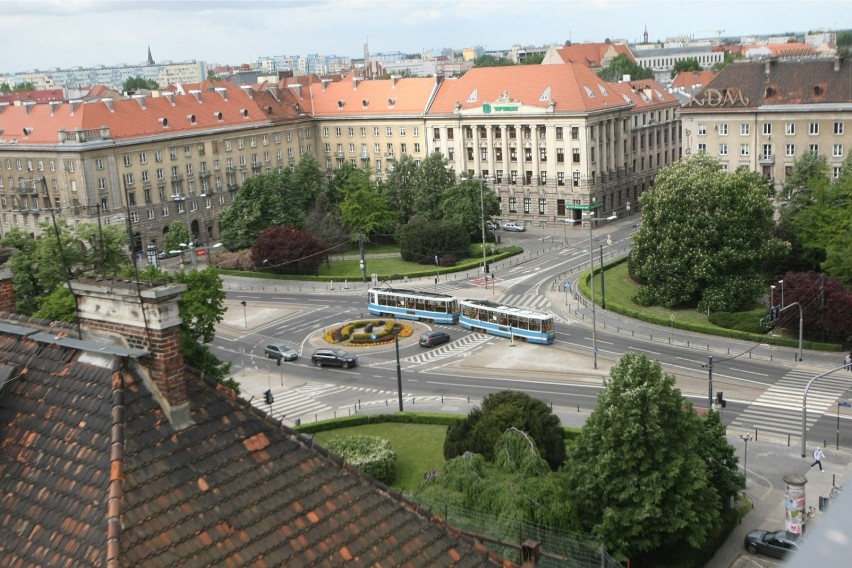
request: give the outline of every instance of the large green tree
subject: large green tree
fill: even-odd
[[[439,152],[435,152],[422,161],[418,171],[416,191],[414,197],[415,214],[429,221],[434,221],[442,218],[441,206],[445,192],[456,183],[454,173],[448,166],[448,161]]]
[[[383,230],[388,230],[392,228],[397,219],[395,212],[391,210],[386,199],[380,193],[375,183],[370,180],[368,172],[359,170],[350,175],[343,189],[344,197],[340,207],[341,218],[352,233],[362,232],[368,234]]]
[[[620,54],[613,58],[607,66],[599,70],[598,75],[605,81],[614,82],[621,81],[624,75],[630,75],[631,80],[642,79],[650,79],[654,77],[653,72],[650,68],[641,67],[630,59],[626,54]]]
[[[428,476],[413,495],[414,500],[423,505],[434,509],[442,515],[458,508],[464,511],[474,510],[491,516],[493,522],[487,525],[476,526],[475,531],[505,540],[514,538],[519,520],[558,530],[576,532],[579,528],[579,521],[562,472],[553,472],[541,456],[534,438],[517,428],[509,427],[495,438],[495,445],[489,449],[490,460],[481,454],[469,453],[448,460],[440,473]]]
[[[500,213],[500,206],[498,200],[489,186],[481,181],[468,178],[462,178],[459,183],[447,188],[443,194],[440,208],[443,219],[447,222],[463,227],[473,241],[480,240],[483,222]]]
[[[559,420],[547,404],[524,393],[517,391],[501,391],[484,397],[481,408],[474,408],[465,420],[453,423],[448,429],[444,445],[444,456],[448,459],[461,455],[468,451],[482,454],[488,459],[492,459],[495,444],[504,431],[513,428],[526,432],[532,437],[543,459],[555,470],[561,466],[565,458],[564,432]]]
[[[690,402],[675,386],[675,376],[664,373],[660,365],[643,355],[625,354],[613,366],[595,407],[568,456],[568,486],[584,529],[602,540],[607,549],[618,558],[631,560],[641,566],[654,551],[683,543],[697,549],[705,544],[720,520],[720,497],[714,487],[702,443],[706,441],[699,419]]]
[[[388,174],[386,179],[379,187],[380,192],[386,199],[391,208],[397,212],[400,224],[407,224],[415,212],[415,197],[417,193],[419,170],[416,160],[410,154],[405,154],[397,161],[393,162],[392,170]]]
[[[630,256],[630,274],[642,285],[635,299],[643,305],[661,305],[667,307],[696,305],[700,311],[737,311],[749,307],[765,290],[760,269],[766,263],[787,253],[790,246],[772,235],[773,213],[768,182],[757,173],[744,170],[725,171],[716,159],[701,153],[662,169],[656,177],[654,189],[641,195],[643,214],[641,226],[634,236],[634,246]]]
[[[155,81],[136,76],[127,78],[123,84],[122,91],[126,93],[132,93],[141,90],[154,90],[159,89],[159,84]]]
[[[179,220],[175,220],[169,225],[164,237],[164,251],[178,250],[182,250],[187,246],[192,244],[189,230],[184,222]]]

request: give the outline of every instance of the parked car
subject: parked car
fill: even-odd
[[[441,331],[431,331],[422,334],[419,339],[419,345],[425,347],[430,347],[442,344],[450,341],[451,337],[448,333]]]
[[[501,227],[500,223],[495,221],[487,221],[486,224],[486,228],[487,228],[492,231],[499,230]]]
[[[777,531],[755,530],[748,533],[745,538],[745,548],[750,552],[754,554],[760,553],[777,558],[782,559],[799,550],[800,538],[797,534],[783,530]]]
[[[357,356],[349,354],[345,351],[338,349],[317,349],[312,356],[312,363],[318,367],[327,366],[339,366],[345,369],[351,367],[357,366],[358,362]]]
[[[298,359],[298,352],[291,347],[285,344],[270,344],[265,347],[264,351],[267,358],[286,361],[292,361]]]
[[[158,254],[158,258],[162,260],[162,259],[166,259],[176,257],[181,255],[181,251],[177,250],[171,250],[169,251],[163,251]]]
[[[502,225],[502,229],[505,231],[518,232],[522,232],[526,231],[526,227],[522,225],[519,225],[513,222],[507,222]]]

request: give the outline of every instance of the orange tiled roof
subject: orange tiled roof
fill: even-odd
[[[624,83],[608,84],[610,89],[620,94],[625,101],[629,100],[632,105],[634,110],[643,110],[652,108],[663,105],[670,105],[674,103],[678,103],[678,100],[657,82],[653,80],[644,79]]]
[[[238,125],[255,124],[290,118],[297,118],[300,114],[295,105],[300,101],[288,90],[280,90],[276,93],[241,88],[229,83],[208,81],[203,83],[183,86],[183,94],[176,93],[163,96],[93,102],[67,102],[56,105],[31,105],[27,107],[8,107],[0,113],[0,126],[3,130],[2,135],[9,144],[12,138],[20,145],[57,144],[59,130],[98,130],[108,125],[110,140],[120,140],[161,135],[165,133],[193,132]]]
[[[348,75],[341,80],[309,85],[313,115],[319,118],[325,118],[343,115],[350,117],[368,117],[372,115],[398,115],[423,114],[436,87],[435,78],[406,78],[379,80],[367,80],[357,78],[353,75]]]
[[[608,50],[613,47],[617,55],[627,55],[631,61],[635,62],[635,58],[627,45],[622,44],[604,43],[580,43],[558,48],[556,51],[565,63],[582,63],[594,67],[602,67],[601,63]]]
[[[503,97],[526,106],[546,109],[555,100],[554,112],[579,112],[622,107],[628,103],[609,84],[601,79],[587,65],[576,63],[559,65],[531,65],[479,68],[472,69],[459,79],[448,79],[443,82],[428,115],[449,114],[455,112],[457,103],[462,111],[481,107],[485,103],[492,103]]]
[[[703,86],[709,83],[718,72],[713,70],[706,70],[702,71],[692,71],[680,72],[673,81],[671,87],[676,88],[690,89],[694,86]]]

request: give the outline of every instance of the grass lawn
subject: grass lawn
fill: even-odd
[[[315,435],[323,445],[329,440],[340,436],[363,435],[376,436],[388,440],[397,453],[397,476],[393,487],[401,491],[417,489],[425,473],[432,470],[440,470],[444,467],[443,446],[447,427],[441,425],[411,424],[387,422],[383,423],[369,424],[320,432]]]

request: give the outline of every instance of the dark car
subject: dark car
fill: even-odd
[[[357,356],[349,354],[345,351],[338,349],[317,349],[312,356],[312,363],[318,367],[327,366],[338,366],[345,369],[351,367],[357,366],[358,362]]]
[[[451,341],[450,335],[448,333],[441,331],[431,331],[422,334],[419,339],[419,345],[425,347],[430,347]]]
[[[298,352],[291,347],[285,344],[270,344],[265,347],[264,351],[267,358],[278,359],[276,360],[292,361],[298,359]]]
[[[783,530],[777,531],[755,530],[748,533],[745,538],[745,548],[750,552],[754,554],[760,553],[777,558],[782,559],[799,550],[800,537],[797,534]]]
[[[181,251],[177,250],[171,250],[169,251],[163,251],[158,254],[158,258],[162,260],[162,259],[166,259],[176,257],[181,255]]]

